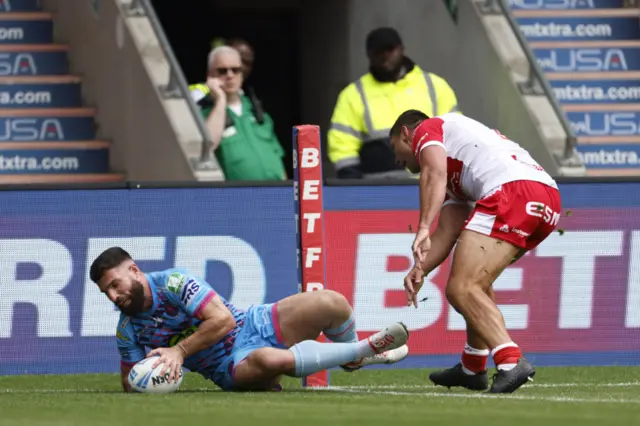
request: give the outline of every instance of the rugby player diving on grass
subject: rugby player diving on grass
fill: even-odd
[[[445,293],[449,302],[466,320],[467,339],[460,362],[455,367],[430,374],[430,380],[438,385],[449,387],[459,386],[474,390],[486,390],[489,386],[486,364],[490,354],[497,368],[489,393],[509,393],[516,390],[534,376],[535,370],[508,334],[502,315],[495,302],[492,284],[507,266],[547,238],[557,226],[560,215],[561,202],[557,184],[524,149],[498,132],[470,118],[457,114],[449,114],[432,118],[416,110],[408,110],[399,117],[389,133],[397,161],[414,173],[420,173],[420,209],[419,224],[412,248],[415,264],[403,282],[409,305],[417,306],[417,295],[426,276],[446,259],[456,245]],[[432,226],[439,213],[436,230],[431,234]]]
[[[235,307],[221,296],[206,282],[181,269],[173,269],[157,272],[143,273],[126,251],[118,247],[111,247],[99,255],[91,265],[90,276],[100,290],[122,311],[116,332],[117,345],[121,359],[122,385],[125,391],[131,391],[127,376],[133,365],[149,356],[160,356],[153,367],[164,364],[163,375],[168,373],[170,382],[177,379],[182,366],[211,380],[223,390],[254,391],[280,390],[280,376],[304,377],[339,365],[348,372],[368,365],[398,362],[407,356],[408,331],[402,323],[395,323],[366,339],[358,340],[355,323],[350,305],[342,295],[328,289],[292,295],[275,303],[251,306],[246,312]],[[323,343],[315,341],[321,332],[334,343]]]

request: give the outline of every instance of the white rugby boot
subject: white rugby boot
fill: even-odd
[[[403,360],[408,356],[409,352],[408,346],[406,344],[401,347],[368,357],[363,358],[359,360],[341,366],[342,369],[347,372],[352,372],[367,366],[379,364],[394,364]]]
[[[401,321],[393,324],[374,334],[367,339],[370,346],[376,354],[341,366],[346,371],[354,371],[366,365],[378,364],[385,363],[389,364],[404,359],[408,353],[408,349],[397,350],[405,346],[409,336],[409,331]],[[385,356],[384,353],[392,352]],[[391,352],[395,350],[399,351]]]

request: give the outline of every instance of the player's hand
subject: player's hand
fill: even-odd
[[[426,258],[427,254],[431,247],[430,234],[430,230],[424,227],[420,227],[417,233],[413,243],[412,248],[414,259],[416,265],[421,265]]]
[[[158,365],[162,364],[165,365],[161,374],[165,375],[168,371],[169,375],[169,382],[174,380],[177,381],[179,377],[180,370],[184,361],[183,352],[176,346],[169,348],[157,348],[149,352],[148,357],[155,356],[159,356],[159,359],[151,367],[155,369]]]
[[[423,284],[424,280],[424,272],[420,266],[416,265],[411,270],[407,275],[404,280],[404,284],[405,292],[407,296],[407,306],[413,305],[416,309],[418,306],[417,295]]]
[[[217,100],[222,102],[226,102],[226,94],[222,88],[222,82],[219,78],[215,77],[208,77],[207,81],[207,85],[211,91],[212,96]]]

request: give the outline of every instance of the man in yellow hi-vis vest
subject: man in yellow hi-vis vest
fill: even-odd
[[[334,166],[338,178],[361,178],[410,177],[409,172],[394,162],[388,138],[390,128],[401,113],[408,109],[417,109],[431,116],[435,116],[458,111],[456,94],[444,79],[432,73],[425,72],[409,58],[405,56],[402,40],[395,29],[385,27],[373,30],[367,37],[366,48],[370,64],[369,72],[348,86],[340,93],[334,110],[328,135],[328,156]]]

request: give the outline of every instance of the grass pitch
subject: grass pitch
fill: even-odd
[[[0,377],[0,426],[42,425],[123,426],[127,425],[180,426],[220,425],[231,426],[258,425],[291,426],[340,425],[455,425],[488,424],[492,426],[564,425],[631,425],[640,423],[640,368],[636,367],[538,368],[535,382],[527,385],[514,394],[495,396],[432,386],[427,378],[429,370],[380,369],[350,373],[332,372],[330,390],[304,390],[296,380],[284,380],[285,391],[278,393],[222,393],[212,384],[193,374],[187,374],[179,392],[167,395],[124,394],[120,391],[119,376],[111,375],[17,376]]]

